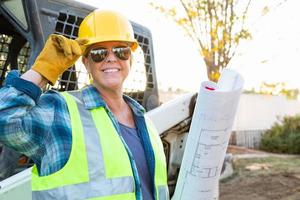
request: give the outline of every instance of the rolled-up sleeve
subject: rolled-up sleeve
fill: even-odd
[[[39,160],[43,154],[45,137],[53,119],[53,111],[51,106],[43,106],[48,104],[46,104],[45,100],[39,100],[41,93],[41,89],[37,86],[30,82],[20,78],[20,75],[18,71],[11,71],[7,76],[5,85],[0,90],[0,142],[30,157],[35,160]]]

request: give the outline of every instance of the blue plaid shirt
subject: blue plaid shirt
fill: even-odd
[[[30,157],[36,164],[41,176],[49,175],[61,169],[67,163],[71,149],[72,143],[72,139],[70,118],[67,106],[63,97],[56,91],[50,90],[41,95],[41,89],[34,84],[18,77],[20,76],[19,71],[12,71],[7,75],[5,86],[0,89],[0,142]],[[150,174],[154,182],[154,155],[146,128],[145,120],[143,116],[145,111],[141,105],[129,97],[124,95],[124,98],[133,111],[136,126],[145,150]],[[114,117],[99,93],[96,88],[92,86],[88,86],[82,90],[84,104],[87,109],[92,109],[101,106],[105,107],[119,133],[119,128]],[[141,199],[140,183],[136,166],[134,162],[128,146],[124,143],[130,158],[136,182],[137,195],[137,199]]]

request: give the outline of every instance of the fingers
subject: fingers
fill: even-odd
[[[79,45],[81,49],[82,53],[83,54],[84,54],[87,47],[86,45],[89,41],[89,39],[85,38],[79,39],[81,38],[76,38],[75,40]]]
[[[83,45],[87,44],[89,41],[89,39],[85,38],[76,38],[75,40],[80,46]]]
[[[73,54],[77,55],[75,56],[80,56],[82,53],[82,51],[80,47],[76,41],[74,40],[70,40],[70,42]]]
[[[80,47],[76,41],[71,39],[69,39],[61,35],[53,34],[51,36],[54,46],[59,50],[61,50],[68,59],[73,59],[74,56],[80,56],[82,52]]]
[[[55,45],[57,49],[58,47],[58,49],[63,51],[65,55],[67,55],[71,54],[71,48],[68,44],[68,39],[61,35],[53,34],[52,33],[51,38],[52,40],[54,45]]]

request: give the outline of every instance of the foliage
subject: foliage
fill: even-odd
[[[272,126],[271,129],[267,130],[264,135],[263,135],[261,140],[260,149],[276,153],[280,153],[299,154],[300,152],[300,115],[295,115],[297,116],[286,116],[281,119]]]
[[[237,47],[241,40],[246,39],[250,39],[251,35],[247,28],[244,27],[246,17],[251,0],[242,1],[234,0],[180,0],[180,4],[183,12],[181,14],[178,8],[166,8],[152,2],[150,5],[159,11],[172,18],[178,25],[182,27],[189,37],[195,41],[207,67],[207,74],[209,79],[216,82],[220,75],[220,69],[225,68],[235,53]]]
[[[253,88],[249,90],[245,90],[244,93],[251,94],[261,94],[274,95],[278,95],[285,96],[289,99],[297,99],[300,91],[296,88],[287,88],[286,84],[282,82],[272,83],[270,83],[262,82],[258,91],[257,91]]]
[[[210,80],[217,82],[220,76],[220,71],[227,66],[236,53],[236,50],[241,41],[253,38],[247,27],[249,21],[248,18],[251,0],[246,0],[242,1],[236,0],[179,0],[179,4],[180,5],[168,8],[153,2],[159,0],[150,0],[150,6],[174,20],[195,43],[206,65],[207,75]],[[274,0],[266,2],[261,12],[255,12],[262,17],[266,15],[271,11],[282,5],[282,4],[288,0]],[[254,3],[258,4],[261,2],[257,1]]]
[[[280,95],[286,96],[287,98],[292,99],[297,99],[298,93],[299,95],[299,90],[297,89],[289,89],[287,88],[285,83],[281,82],[275,83],[269,83],[263,82],[260,87],[260,89],[259,93],[262,94]]]

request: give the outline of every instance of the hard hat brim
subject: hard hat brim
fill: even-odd
[[[139,46],[137,41],[135,40],[121,40],[111,39],[116,37],[108,38],[106,38],[106,39],[102,37],[101,39],[99,38],[92,38],[88,39],[89,41],[85,44],[83,45],[85,50],[86,51],[91,45],[99,43],[104,42],[114,41],[127,42],[133,45],[130,46],[130,47],[132,51],[135,51],[138,47]]]

